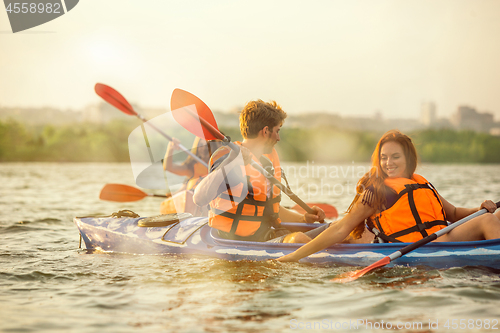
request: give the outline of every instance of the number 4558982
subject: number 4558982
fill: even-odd
[[[35,13],[49,13],[61,14],[61,7],[60,3],[53,3],[55,4],[49,3],[9,3],[5,10],[9,13],[21,13],[25,14],[30,13],[34,14]]]

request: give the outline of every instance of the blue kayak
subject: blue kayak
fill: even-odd
[[[262,260],[275,259],[296,250],[302,244],[282,244],[228,240],[220,238],[214,230],[208,226],[206,217],[191,217],[176,219],[170,222],[162,223],[161,216],[157,218],[105,217],[76,217],[74,221],[88,250],[136,254],[190,254],[203,255],[228,260]],[[434,242],[421,247],[394,261],[390,265],[422,265],[438,268],[444,268],[480,265],[500,269],[500,239],[483,241],[438,243]],[[367,266],[409,244],[405,243],[389,243],[385,244],[337,244],[301,260],[301,262],[322,263],[329,263],[341,265]],[[292,231],[308,231],[323,224],[283,223],[285,227]],[[150,218],[151,223],[144,223]]]

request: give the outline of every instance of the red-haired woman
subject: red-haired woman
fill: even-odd
[[[455,222],[483,208],[493,214],[485,214],[475,218],[435,240],[440,242],[469,241],[500,238],[500,210],[495,215],[496,205],[490,200],[484,201],[479,208],[466,208],[456,207],[441,197],[431,184],[421,176],[414,173],[417,165],[417,155],[416,150],[410,138],[396,130],[392,130],[383,135],[379,141],[372,156],[372,169],[360,179],[357,186],[357,194],[351,204],[345,217],[330,226],[311,241],[292,253],[277,259],[281,261],[295,261],[341,241],[368,243],[376,239],[388,242],[414,242],[445,227],[447,222]]]

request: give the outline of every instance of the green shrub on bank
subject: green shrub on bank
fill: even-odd
[[[410,134],[414,140],[419,154],[422,161],[426,162],[443,163],[500,163],[500,137],[494,136],[484,133],[480,133],[469,131],[439,130],[426,130]]]
[[[121,122],[112,122],[106,125],[84,124],[79,124],[60,126],[47,125],[42,128],[28,128],[21,124],[14,121],[0,122],[0,161],[46,161],[69,162],[118,162],[129,161],[128,144],[127,138],[134,126]]]
[[[104,125],[78,123],[73,125],[59,126],[46,125],[42,128],[33,128],[11,120],[0,123],[0,161],[112,162],[129,162],[128,137],[137,124],[120,121],[114,121]],[[299,162],[312,161],[317,163],[368,162],[378,140],[383,133],[342,130],[327,127],[310,129],[284,127],[281,132],[281,142],[276,146],[282,160]],[[424,130],[408,133],[412,137],[422,162],[447,163],[500,163],[500,138],[486,134],[467,131],[441,130]],[[231,137],[233,141],[242,140],[238,128],[220,128],[223,132]]]

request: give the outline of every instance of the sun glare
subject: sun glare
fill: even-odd
[[[88,47],[88,51],[91,57],[97,62],[106,62],[113,61],[120,57],[120,53],[115,46],[110,43],[106,42],[100,42],[92,44]]]

